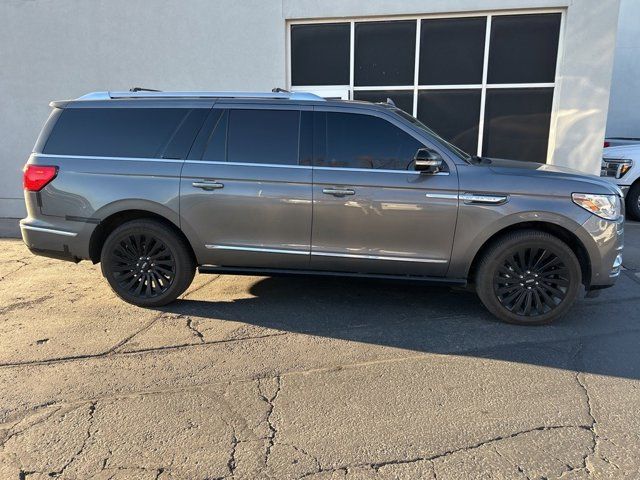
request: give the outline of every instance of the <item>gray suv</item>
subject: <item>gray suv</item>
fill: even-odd
[[[136,306],[159,307],[176,299],[191,284],[196,268],[202,273],[257,274],[303,274],[379,278],[474,287],[486,308],[501,320],[521,324],[547,324],[569,310],[584,285],[588,293],[613,285],[621,269],[623,241],[623,216],[620,190],[608,181],[548,165],[468,156],[409,115],[389,104],[326,100],[311,94],[279,91],[272,93],[159,92],[133,90],[128,92],[96,92],[71,101],[56,101],[24,170],[24,187],[28,216],[20,222],[24,242],[36,254],[78,262],[83,259],[101,263],[102,272],[117,295]]]

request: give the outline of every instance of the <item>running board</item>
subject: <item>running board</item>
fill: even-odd
[[[441,277],[435,277],[412,275],[397,275],[356,273],[312,270],[280,269],[232,267],[211,265],[203,265],[198,267],[199,273],[206,274],[254,275],[263,276],[314,276],[337,277],[382,280],[386,280],[447,286],[463,287],[467,285],[467,280]]]

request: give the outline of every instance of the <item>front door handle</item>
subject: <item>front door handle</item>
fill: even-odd
[[[219,182],[209,181],[197,181],[192,183],[192,186],[196,188],[200,188],[204,190],[211,190],[224,188],[224,184]]]
[[[322,192],[325,194],[333,195],[339,197],[350,195],[355,195],[355,190],[351,189],[326,188],[323,188]]]

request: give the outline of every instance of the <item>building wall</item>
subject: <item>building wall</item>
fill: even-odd
[[[567,8],[562,60],[559,66],[560,81],[556,92],[557,114],[552,124],[552,163],[571,166],[594,174],[598,170],[605,127],[618,12],[618,0],[409,0],[372,0],[365,2],[354,0],[156,0],[43,0],[39,1],[5,0],[0,5],[0,17],[4,20],[0,35],[0,130],[3,134],[0,138],[0,217],[24,215],[20,182],[20,171],[49,112],[48,101],[76,97],[95,90],[119,90],[140,86],[170,90],[266,90],[286,84],[286,23],[287,19],[332,18],[412,14],[469,12],[529,8]]]
[[[640,138],[640,0],[621,0],[616,49],[615,53],[607,129],[607,137],[625,137]]]

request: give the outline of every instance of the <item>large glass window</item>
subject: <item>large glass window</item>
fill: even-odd
[[[419,93],[418,104],[419,120],[434,130],[438,135],[467,152],[473,152],[477,150],[479,116],[481,103],[481,89],[468,89],[466,90],[424,90]]]
[[[487,17],[475,18],[454,18],[426,19],[421,21],[419,85],[433,85],[478,84],[482,82],[484,49]]]
[[[292,85],[343,85],[349,83],[349,63],[350,27],[349,23],[330,24],[292,25],[291,30],[291,43]]]
[[[380,102],[390,98],[400,108],[418,118],[446,139],[470,154],[505,157],[523,160],[546,162],[551,121],[562,13],[545,11],[540,13],[516,14],[491,14],[457,17],[418,18],[411,20],[366,21],[354,20],[341,24],[350,27],[349,41],[352,47],[347,63],[350,67],[348,76],[342,76],[340,87],[353,99]],[[317,85],[319,94],[330,84],[322,80],[324,73],[305,79],[306,89]],[[298,72],[292,57],[291,70],[291,84],[295,90]],[[291,52],[295,51],[297,25],[291,25]],[[348,39],[342,38],[341,51],[345,51]],[[540,100],[532,114],[532,99]],[[505,122],[511,122],[511,128],[505,129]],[[332,25],[319,23],[314,26]]]
[[[409,85],[413,83],[415,62],[416,21],[390,21],[388,22],[364,22],[355,24],[355,71],[354,84],[360,86],[397,85]]]
[[[175,108],[68,108],[63,110],[44,147],[44,153],[89,156],[152,158],[160,156],[171,141],[183,121],[190,113],[191,109]],[[193,139],[197,131],[197,118],[192,118],[195,122],[186,122],[193,127],[191,133]],[[172,148],[172,155],[187,155],[184,150]],[[204,118],[200,116],[200,125]]]
[[[231,162],[298,165],[299,120],[300,112],[295,110],[280,110],[258,109],[253,110],[231,109],[228,114],[229,120],[227,139],[227,161]]]
[[[384,119],[369,115],[328,112],[316,114],[316,128],[321,139],[326,131],[326,144],[322,145],[318,157],[320,166],[347,168],[406,170],[411,166],[416,151],[423,146],[420,142],[399,128]]]

